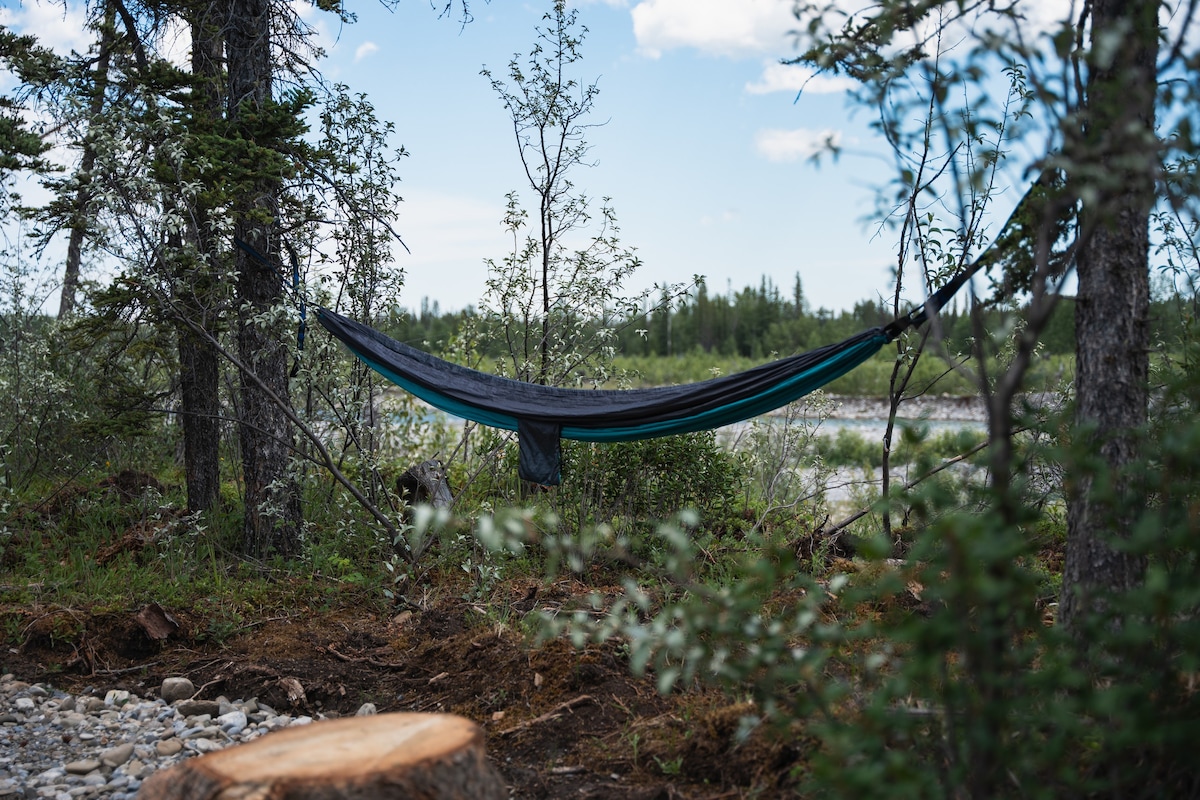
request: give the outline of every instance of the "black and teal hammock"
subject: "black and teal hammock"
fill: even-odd
[[[909,327],[921,324],[954,294],[976,270],[970,267],[933,295],[921,307],[885,326],[871,328],[843,341],[727,376],[692,384],[633,390],[592,390],[539,385],[496,376],[444,361],[325,308],[317,310],[318,321],[365,363],[398,386],[446,413],[493,427],[516,431],[519,439],[519,474],[522,479],[545,485],[557,485],[560,479],[560,439],[596,442],[629,441],[713,429],[761,415],[799,399],[859,366]]]

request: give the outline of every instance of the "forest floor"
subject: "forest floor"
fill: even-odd
[[[465,716],[484,727],[488,754],[516,798],[725,798],[793,796],[817,741],[798,724],[786,736],[759,728],[746,737],[744,720],[756,712],[747,695],[694,684],[663,697],[656,689],[654,675],[635,677],[619,640],[578,649],[558,638],[537,644],[538,616],[580,606],[593,591],[613,598],[621,592],[612,574],[544,582],[531,578],[494,586],[486,601],[470,600],[450,582],[434,581],[435,591],[410,593],[407,604],[388,608],[375,589],[281,571],[262,582],[271,586],[260,599],[235,603],[219,595],[140,596],[135,580],[116,577],[118,602],[63,600],[49,574],[74,559],[97,573],[109,559],[126,559],[127,578],[152,562],[154,549],[140,521],[123,531],[117,515],[89,540],[79,532],[79,515],[106,494],[118,493],[124,506],[136,511],[138,486],[124,487],[116,477],[72,491],[21,515],[29,527],[0,548],[0,625],[4,638],[0,671],[77,694],[121,688],[143,697],[154,696],[165,677],[186,676],[200,688],[199,698],[258,699],[282,713],[332,716],[352,714],[368,701],[381,712],[446,712]],[[159,600],[175,625],[165,639],[153,639],[136,615]],[[972,419],[979,412],[946,398],[924,412],[933,419]],[[877,415],[878,408],[861,403],[840,410],[847,417]]]
[[[43,682],[76,694],[123,688],[143,697],[155,695],[164,677],[185,676],[195,682],[201,698],[258,699],[284,714],[349,715],[369,701],[380,711],[454,712],[477,722],[485,729],[488,755],[517,798],[709,798],[770,797],[788,794],[804,744],[758,733],[745,740],[738,736],[741,720],[754,708],[713,688],[697,687],[665,697],[655,690],[653,677],[635,678],[616,643],[577,650],[559,639],[535,646],[523,616],[593,590],[568,580],[547,586],[513,586],[507,614],[456,598],[385,614],[350,605],[300,607],[247,620],[219,641],[196,634],[210,625],[185,609],[165,609],[180,627],[165,641],[153,641],[131,613],[105,613],[41,604],[0,607],[0,618],[9,632],[20,631],[21,646],[9,646],[0,666],[23,680]]]

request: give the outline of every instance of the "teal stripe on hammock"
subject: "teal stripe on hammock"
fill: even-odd
[[[467,404],[447,397],[430,388],[409,380],[371,358],[355,352],[356,357],[387,379],[438,409],[455,416],[481,423],[493,427],[517,431],[517,419],[513,416]]]
[[[889,339],[881,332],[876,336],[859,343],[829,359],[777,384],[768,391],[701,413],[668,421],[616,428],[588,428],[563,425],[561,438],[597,442],[630,441],[718,428],[767,413],[807,395],[852,370],[876,354]]]
[[[561,437],[580,441],[603,442],[630,441],[718,428],[770,412],[814,391],[852,370],[876,354],[889,339],[882,332],[774,386],[768,391],[703,412],[667,421],[620,427],[594,427],[562,426]],[[366,364],[390,381],[438,409],[455,416],[498,428],[517,431],[517,417],[464,403],[445,396],[430,388],[409,380],[371,358],[356,354]]]

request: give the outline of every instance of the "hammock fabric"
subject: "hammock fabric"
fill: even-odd
[[[494,427],[518,431],[520,478],[544,485],[558,485],[560,478],[560,438],[596,442],[628,441],[712,429],[769,412],[804,396],[860,365],[907,327],[925,321],[925,307],[933,308],[940,292],[919,309],[885,327],[872,328],[841,342],[766,364],[733,375],[685,385],[633,390],[588,390],[539,385],[495,376],[444,361],[325,308],[317,310],[318,321],[365,363],[397,385],[444,412]]]

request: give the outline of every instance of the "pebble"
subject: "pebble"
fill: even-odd
[[[121,689],[72,697],[47,685],[23,683],[10,674],[0,676],[0,800],[134,800],[143,781],[157,770],[198,755],[252,740],[270,731],[313,722],[312,717],[283,715],[257,700],[192,700],[195,689],[186,678],[166,679],[158,698],[143,698]]]

